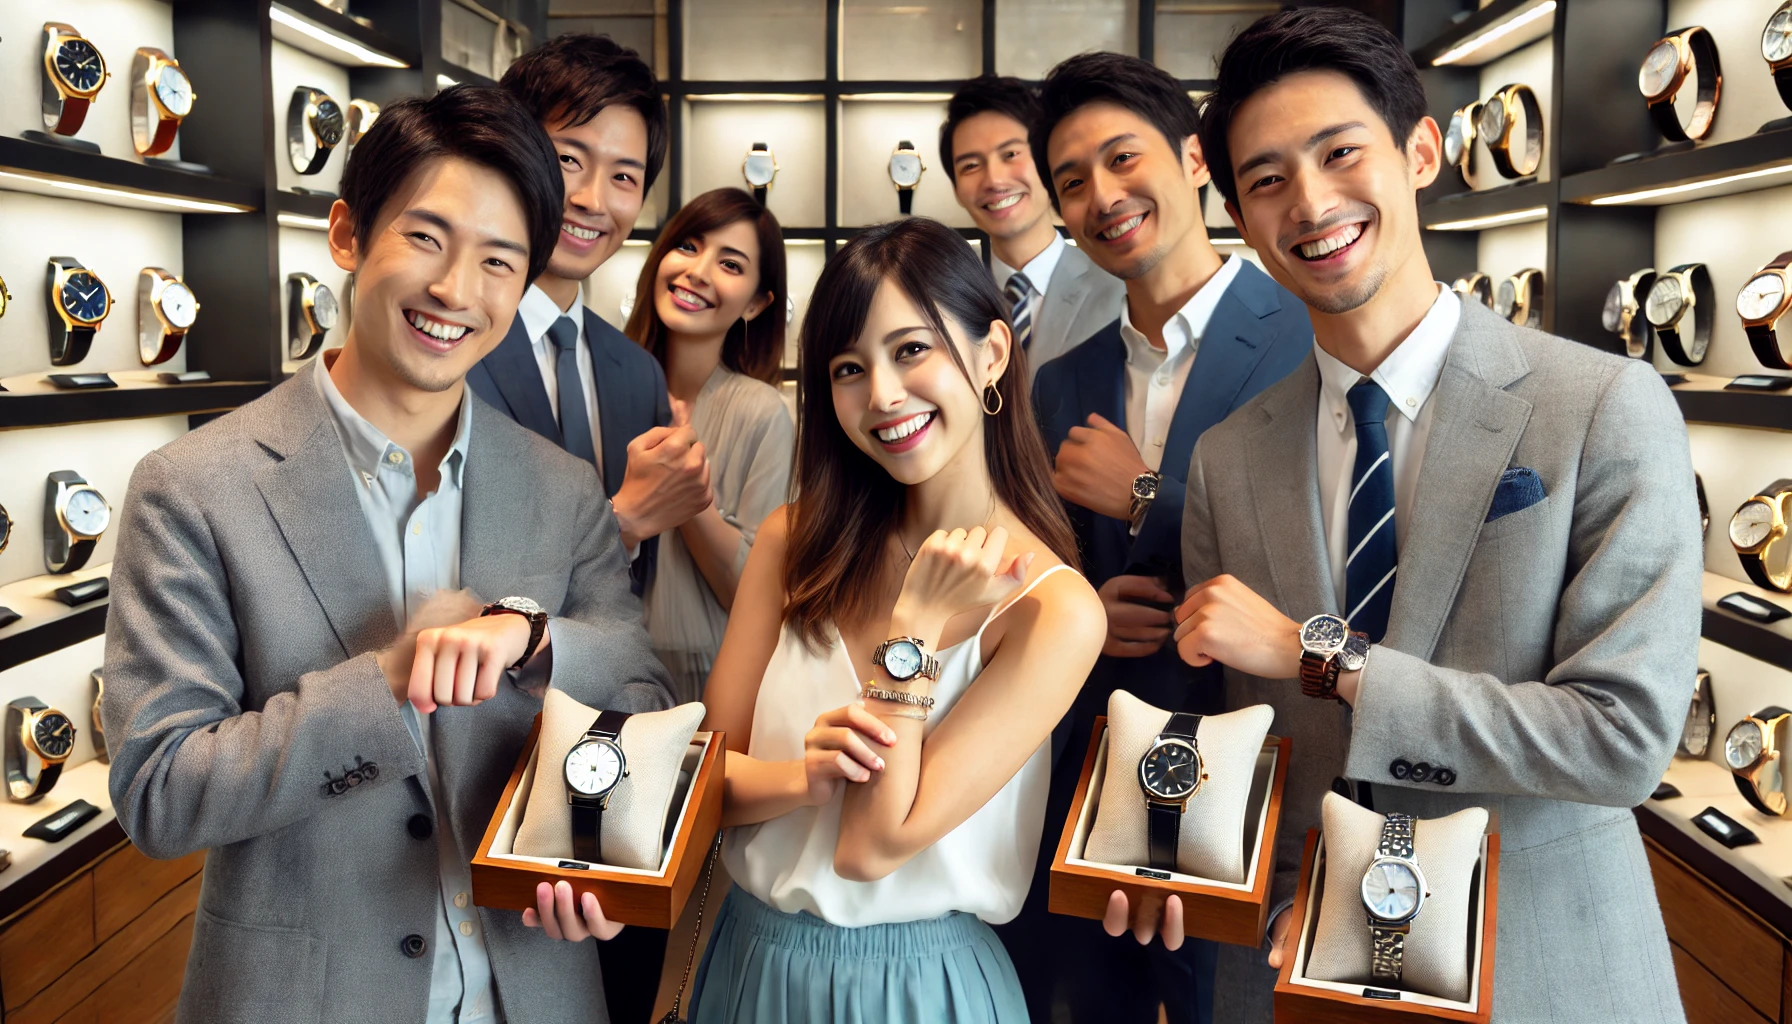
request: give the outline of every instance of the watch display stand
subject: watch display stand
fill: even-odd
[[[608,919],[621,923],[666,929],[680,918],[686,903],[701,882],[708,851],[722,823],[724,733],[696,731],[680,754],[658,863],[646,869],[587,864],[553,856],[529,856],[516,852],[516,844],[536,778],[537,743],[543,720],[538,716],[471,864],[474,904],[490,908],[518,911],[535,906],[535,888],[541,882],[569,881],[578,895],[590,891],[598,897]],[[547,771],[556,779],[561,779],[561,766],[555,762]]]
[[[1495,944],[1497,928],[1499,835],[1483,833],[1467,893],[1465,957],[1469,982],[1466,998],[1457,1000],[1354,982],[1328,981],[1311,976],[1313,954],[1322,923],[1321,903],[1327,888],[1327,849],[1319,829],[1310,829],[1306,839],[1288,934],[1292,949],[1280,969],[1273,996],[1275,1024],[1307,1024],[1316,1020],[1334,1024],[1387,1024],[1391,1021],[1449,1021],[1461,1024],[1489,1024],[1492,1018]],[[1343,908],[1345,923],[1362,931],[1365,951],[1368,944],[1367,916],[1359,895],[1352,906]],[[1350,867],[1340,867],[1348,890],[1357,894],[1365,858],[1359,856]],[[1447,819],[1421,823],[1418,833],[1422,837],[1425,827]],[[1423,914],[1438,909],[1428,905]]]
[[[216,173],[207,165],[192,162],[170,157],[151,156],[145,156],[142,161],[149,165],[163,167],[190,173],[210,175]]]
[[[1764,134],[1772,132],[1785,130],[1792,127],[1792,114],[1768,121],[1758,128],[1755,134]]]
[[[20,137],[26,140],[94,154],[101,154],[101,148],[97,143],[37,130],[25,130]]]
[[[291,187],[291,191],[296,194],[323,198],[333,200],[340,198],[336,192],[326,190],[316,189],[296,185]]]
[[[1267,922],[1275,840],[1280,822],[1285,776],[1292,745],[1288,737],[1264,737],[1257,749],[1243,806],[1241,834],[1234,835],[1243,862],[1243,876],[1235,882],[1174,872],[1159,872],[1134,864],[1091,860],[1087,848],[1099,814],[1108,773],[1097,768],[1108,764],[1110,736],[1106,715],[1096,719],[1075,794],[1054,855],[1049,882],[1049,909],[1052,913],[1097,920],[1103,918],[1111,892],[1124,891],[1132,907],[1157,910],[1172,893],[1181,899],[1188,936],[1253,947],[1260,946]],[[1111,781],[1124,789],[1122,799],[1140,804],[1138,843],[1142,855],[1144,847],[1143,797],[1135,771]],[[1197,740],[1207,735],[1205,717]]]
[[[1657,157],[1690,150],[1698,144],[1695,140],[1684,140],[1682,141],[1665,141],[1656,148],[1622,155],[1610,161],[1610,165],[1618,165]]]

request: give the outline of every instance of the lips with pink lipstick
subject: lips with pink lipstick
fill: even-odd
[[[906,452],[918,446],[926,436],[929,429],[938,416],[937,410],[927,410],[882,423],[872,428],[872,433],[887,451],[894,453]]]
[[[701,296],[675,284],[668,284],[668,291],[675,307],[687,313],[697,313],[713,308],[713,304]]]

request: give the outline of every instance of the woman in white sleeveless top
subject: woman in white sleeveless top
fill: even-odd
[[[719,658],[708,682],[706,727],[727,732],[726,862],[736,885],[723,904],[693,994],[692,1021],[1026,1021],[1026,1010],[1013,967],[990,927],[1018,914],[1034,868],[1048,788],[1050,735],[1100,653],[1106,623],[1098,597],[1073,567],[1074,543],[1031,412],[1001,296],[963,239],[936,222],[913,217],[859,234],[829,262],[802,329],[796,501],[767,518],[746,565]],[[938,661],[937,678],[909,674],[898,650],[883,664],[873,651],[903,637]]]

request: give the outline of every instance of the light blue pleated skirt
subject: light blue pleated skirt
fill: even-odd
[[[973,915],[955,912],[932,920],[852,928],[832,925],[810,914],[778,912],[735,885],[726,896],[695,982],[689,1019],[694,1024],[785,1024],[789,1022],[836,1022],[840,1024],[935,1024],[1026,1024],[1028,1016],[1015,968],[992,929]]]

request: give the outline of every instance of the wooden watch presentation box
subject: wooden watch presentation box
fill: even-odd
[[[1303,975],[1317,930],[1319,896],[1324,890],[1325,854],[1321,831],[1312,828],[1307,835],[1288,935],[1293,948],[1280,970],[1273,997],[1275,1024],[1387,1024],[1402,1021],[1446,1021],[1464,1024],[1489,1024],[1492,1013],[1498,890],[1499,835],[1484,835],[1474,878],[1466,946],[1470,961],[1468,1000],[1458,1001],[1374,986],[1309,979]],[[1367,929],[1367,914],[1360,902],[1342,912],[1354,914]]]
[[[1138,866],[1100,863],[1082,858],[1102,795],[1104,773],[1097,770],[1107,762],[1107,718],[1097,717],[1068,818],[1053,860],[1049,882],[1049,909],[1051,913],[1102,920],[1112,891],[1125,891],[1135,919],[1142,907],[1155,913],[1172,893],[1182,900],[1186,936],[1254,947],[1263,943],[1274,858],[1274,844],[1280,820],[1284,784],[1291,747],[1290,738],[1268,736],[1257,758],[1245,815],[1245,874],[1243,883],[1230,883],[1172,872],[1143,876]],[[1135,784],[1127,798],[1142,799]]]
[[[539,714],[471,865],[473,900],[478,906],[518,911],[536,906],[536,886],[542,882],[570,881],[577,898],[586,891],[596,894],[606,918],[617,923],[667,929],[678,920],[688,898],[700,882],[704,863],[722,822],[724,733],[697,731],[687,750],[668,817],[665,849],[658,870],[630,869],[555,858],[523,856],[511,853],[534,778],[533,758],[542,725]]]

